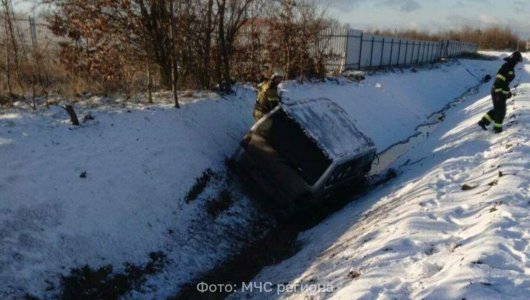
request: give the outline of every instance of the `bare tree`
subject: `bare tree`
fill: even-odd
[[[227,0],[216,0],[218,12],[218,26],[217,30],[218,55],[218,79],[221,88],[224,92],[231,93],[231,82],[232,80],[230,74],[231,69],[230,66],[232,54],[234,48],[234,44],[237,34],[242,26],[248,18],[247,11],[250,5],[254,0],[230,0],[227,4]]]
[[[11,61],[10,54],[10,49],[9,45],[10,45],[8,38],[8,34],[7,34],[9,27],[8,21],[8,17],[9,16],[4,13],[4,19],[5,33],[6,31],[5,38],[5,64],[7,84],[10,102],[11,105],[13,105],[13,98],[12,100],[13,93],[11,81],[11,76],[10,59]],[[6,0],[2,0],[2,4],[4,9],[4,12],[7,12],[6,6],[4,6],[4,1]]]
[[[324,7],[318,5],[315,1],[307,0],[283,0],[270,3],[268,9],[268,18],[272,21],[270,24],[270,33],[267,37],[266,45],[270,60],[269,65],[274,68],[280,68],[284,70],[289,78],[293,78],[297,77],[302,79],[306,76],[313,77],[323,76],[323,70],[319,65],[319,61],[322,57],[319,48],[319,44],[322,38],[322,32],[331,24],[330,20],[326,17],[326,11]]]
[[[13,59],[15,67],[15,72],[18,84],[20,88],[21,92],[23,92],[23,87],[20,72],[19,50],[15,34],[14,24],[13,23],[14,15],[12,9],[12,0],[1,0],[1,3],[4,14],[4,22],[6,37],[6,68],[8,80],[8,86],[11,102],[14,94],[12,88],[11,83],[10,64],[11,58],[10,53],[11,49],[13,53]]]
[[[223,92],[230,92],[233,79],[249,79],[274,66],[282,66],[290,77],[313,75],[318,64],[318,53],[311,44],[317,42],[324,18],[320,9],[310,0],[285,0],[273,2],[262,0],[100,0],[89,1],[77,0],[45,0],[56,8],[51,22],[54,33],[68,39],[62,43],[61,59],[73,72],[94,80],[109,82],[123,80],[124,74],[134,73],[135,68],[147,76],[146,84],[149,94],[154,85],[172,90],[175,106],[179,106],[177,90],[180,86],[196,88],[210,88],[211,82],[215,81]],[[269,9],[261,10],[265,4]]]
[[[170,6],[169,10],[171,15],[170,19],[171,45],[171,58],[172,80],[172,89],[175,108],[179,108],[178,93],[178,88],[177,84],[178,78],[178,68],[177,53],[176,49],[177,45],[176,40],[176,25],[174,8],[174,4],[173,0],[170,0]]]
[[[205,50],[203,57],[203,87],[210,87],[210,70],[211,48],[212,38],[211,38],[213,30],[213,0],[207,0],[206,21],[206,27],[204,31],[205,32],[204,45]]]

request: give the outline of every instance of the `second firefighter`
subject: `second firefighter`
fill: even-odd
[[[515,77],[514,68],[519,62],[522,62],[522,56],[520,52],[516,50],[510,57],[505,58],[505,62],[498,71],[491,91],[491,95],[493,104],[493,108],[485,114],[478,124],[483,130],[487,130],[487,126],[493,123],[493,128],[495,133],[500,133],[503,129],[503,123],[506,112],[506,101],[512,96],[509,85]]]

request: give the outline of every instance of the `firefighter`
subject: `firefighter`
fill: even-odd
[[[278,85],[282,82],[284,75],[280,72],[274,72],[270,79],[263,82],[258,86],[258,92],[253,114],[255,121],[257,121],[277,106],[280,102],[280,97],[278,93]]]
[[[494,132],[498,133],[502,132],[503,122],[506,112],[506,101],[512,96],[509,85],[515,77],[514,68],[517,63],[522,62],[522,57],[521,52],[517,51],[508,57],[504,59],[506,61],[501,67],[497,73],[491,92],[493,104],[493,109],[486,113],[482,119],[477,123],[483,130],[487,130],[487,126],[493,123]]]

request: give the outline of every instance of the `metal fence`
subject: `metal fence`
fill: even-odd
[[[325,49],[321,49],[324,54],[326,67],[329,71],[361,70],[372,69],[395,66],[398,67],[404,67],[418,65],[435,62],[445,57],[451,57],[460,55],[466,53],[474,53],[479,50],[477,44],[446,40],[440,41],[431,41],[413,40],[382,36],[365,33],[359,30],[353,30],[342,27],[336,27],[325,30],[322,35],[322,39],[328,41],[325,44]]]

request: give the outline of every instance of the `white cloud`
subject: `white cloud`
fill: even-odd
[[[362,4],[376,4],[374,6],[394,9],[403,12],[409,12],[417,10],[422,8],[419,2],[415,0],[376,0],[369,1],[371,0],[332,0],[331,5],[335,8],[339,10],[347,12],[359,7]]]
[[[346,12],[352,11],[354,8],[358,7],[360,3],[365,2],[367,1],[365,0],[331,0],[330,2],[331,6],[338,10]]]
[[[499,23],[498,19],[489,15],[480,15],[479,18],[480,22],[487,25],[495,25],[499,24]]]
[[[389,7],[397,10],[403,12],[409,12],[421,9],[421,5],[415,0],[382,0],[376,5],[383,7]]]

